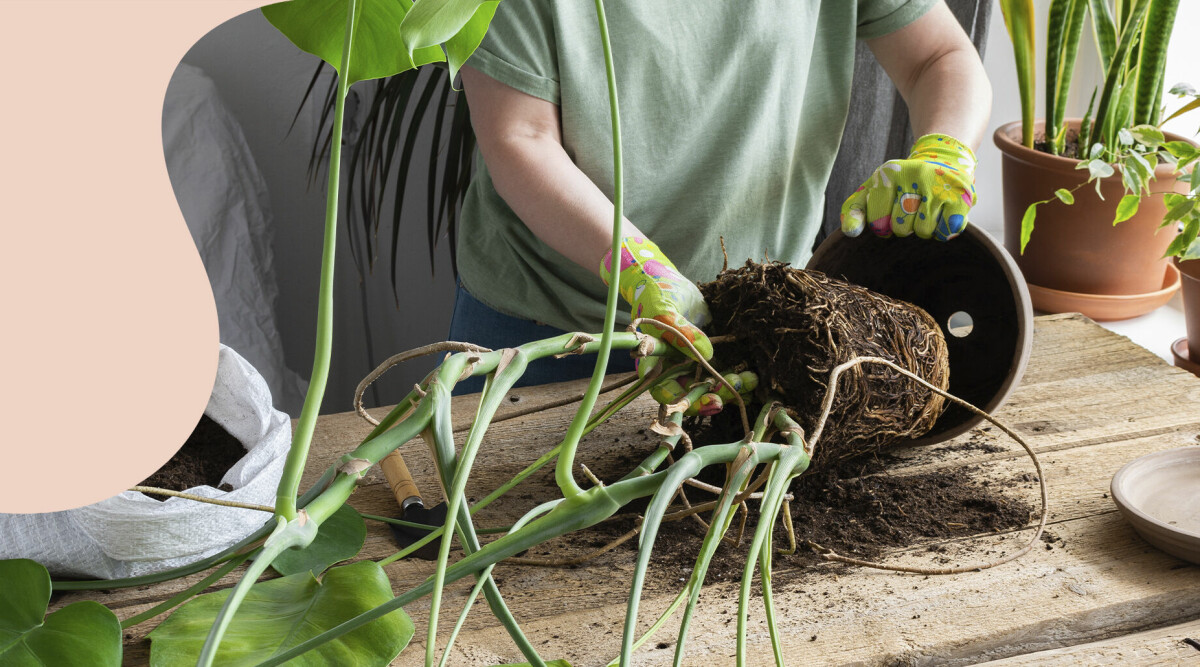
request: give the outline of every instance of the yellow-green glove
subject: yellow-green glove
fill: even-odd
[[[969,147],[950,136],[941,134],[928,134],[916,140],[909,158],[902,160],[891,160],[881,166],[843,204],[841,210],[841,228],[847,236],[858,236],[867,224],[877,236],[907,236],[915,232],[918,237],[946,241],[960,234],[966,227],[969,210],[977,201],[974,186],[975,155]]]
[[[711,315],[697,286],[682,276],[673,264],[651,240],[638,236],[628,236],[623,239],[618,281],[620,294],[631,307],[631,318],[649,318],[674,327],[694,346],[699,354],[706,360],[712,358],[713,348],[707,337],[699,328],[711,321]],[[673,331],[661,329],[647,323],[642,328],[649,334],[664,340],[689,356],[694,356],[686,344],[680,341]],[[602,257],[600,273],[605,285],[609,285],[613,277],[611,249]]]

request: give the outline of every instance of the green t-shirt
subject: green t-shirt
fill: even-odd
[[[621,109],[624,160],[626,217],[654,240],[685,276],[696,281],[711,281],[723,266],[719,239],[723,237],[731,266],[766,257],[804,265],[821,222],[824,192],[843,131],[850,102],[855,40],[882,36],[920,18],[937,0],[620,0],[606,3]],[[590,0],[502,0],[483,43],[468,65],[515,89],[559,105],[563,145],[573,161],[610,199],[613,193],[611,125],[604,62],[594,5]],[[481,158],[462,209],[457,248],[460,277],[469,292],[496,310],[569,330],[598,331],[602,326],[606,288],[592,272],[580,267],[537,239],[496,192]]]

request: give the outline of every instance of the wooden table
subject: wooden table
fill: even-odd
[[[1200,661],[1200,651],[1182,640],[1200,637],[1200,568],[1161,553],[1141,540],[1117,512],[1108,494],[1111,477],[1121,465],[1145,453],[1200,443],[1200,380],[1165,364],[1151,353],[1077,315],[1038,317],[1033,355],[1021,386],[997,416],[1020,432],[1040,454],[1051,492],[1050,540],[1017,561],[990,570],[935,578],[821,564],[803,568],[776,562],[775,597],[789,664],[971,664],[995,660],[1002,664],[1175,664]],[[603,664],[617,654],[635,548],[631,542],[578,568],[556,569],[501,564],[494,572],[508,603],[545,659],[566,658],[578,667]],[[573,411],[569,406],[495,423],[478,461],[467,495],[476,500],[557,443]],[[1036,505],[1028,456],[991,430],[961,436],[1004,446],[1004,451],[954,450],[955,442],[898,452],[905,461],[888,474],[904,475],[939,467],[968,465]],[[733,665],[737,584],[719,581],[706,586],[689,638],[687,665]],[[655,407],[647,400],[636,403],[585,439],[579,459],[600,472],[618,472],[604,461],[640,459],[655,443],[640,430],[649,424]],[[458,641],[453,665],[489,665],[521,659],[504,631],[479,602]],[[306,485],[341,453],[350,450],[369,429],[352,413],[322,417],[316,433]],[[479,515],[480,525],[506,524],[533,505],[554,496],[549,467]],[[944,553],[956,562],[975,561],[1023,545],[1030,530],[943,541]],[[646,626],[678,591],[689,564],[657,562],[639,616]],[[195,577],[146,589],[94,595],[125,619],[199,579]],[[398,511],[377,468],[350,501],[360,511],[394,516]],[[638,652],[637,665],[670,665],[677,623],[673,620]],[[504,410],[510,413],[559,398],[581,386],[569,384],[515,390]],[[428,561],[402,560],[386,568],[398,593],[416,584],[434,570]],[[755,664],[773,664],[759,599],[753,600],[749,633]],[[437,494],[424,443],[411,442],[401,450],[427,495]],[[395,665],[420,665],[428,598],[407,607],[417,624],[417,636]],[[144,664],[148,649],[142,638],[159,619],[127,631],[126,663]],[[372,523],[363,557],[379,558],[395,551],[385,527]],[[460,581],[448,589],[443,610],[444,640],[469,587]],[[543,552],[564,555],[586,552],[598,539],[586,535],[551,543]],[[928,564],[928,544],[889,555],[905,562]],[[476,397],[463,397],[455,403],[456,426],[467,424]],[[83,596],[68,595],[56,601],[55,608]]]

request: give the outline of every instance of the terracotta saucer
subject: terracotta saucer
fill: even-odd
[[[1200,446],[1186,446],[1179,448],[1157,452],[1143,456],[1127,464],[1116,473],[1111,484],[1112,497],[1118,508],[1139,534],[1149,543],[1167,553],[1200,565]]]
[[[1042,287],[1029,283],[1028,287],[1034,309],[1049,313],[1072,312],[1079,312],[1094,320],[1101,321],[1121,320],[1143,315],[1165,304],[1180,289],[1181,281],[1179,269],[1168,263],[1161,290],[1147,293],[1132,295],[1114,295],[1092,294],[1071,292]]]
[[[1194,361],[1190,359],[1189,347],[1187,338],[1185,337],[1175,340],[1171,347],[1174,358],[1174,365],[1200,377],[1200,362]]]

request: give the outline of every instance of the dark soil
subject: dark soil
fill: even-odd
[[[895,465],[894,458],[882,453],[843,461],[797,479],[791,487],[793,524],[800,549],[791,557],[776,557],[776,564],[810,565],[824,560],[803,545],[809,541],[846,556],[875,561],[888,552],[954,538],[1021,528],[1028,525],[1035,507],[1011,496],[991,480],[979,477],[973,467],[957,467],[916,474],[887,474],[888,468]],[[691,571],[705,531],[693,518],[662,525],[651,562],[664,576],[686,577]],[[707,581],[740,580],[745,564],[745,551],[758,518],[758,504],[750,501],[745,540],[739,548],[723,543],[710,566]],[[688,429],[699,445],[730,441],[705,423]],[[597,528],[613,538],[634,526],[631,519],[606,523]],[[702,480],[721,486],[724,472],[713,468],[701,475]],[[689,488],[685,489],[693,504],[713,499],[711,494]],[[775,528],[775,547],[784,547],[788,542],[781,524]],[[1024,488],[1026,480],[1014,480],[1011,486]],[[741,517],[737,518],[729,534],[735,534]],[[634,540],[625,548],[636,549]],[[707,520],[711,511],[700,515]]]
[[[225,473],[245,455],[247,451],[243,445],[212,419],[205,415],[201,419],[185,443],[169,461],[151,476],[142,481],[140,485],[180,491],[203,485],[216,487],[224,491],[233,490],[228,484],[220,484]],[[165,502],[167,496],[151,496]]]

